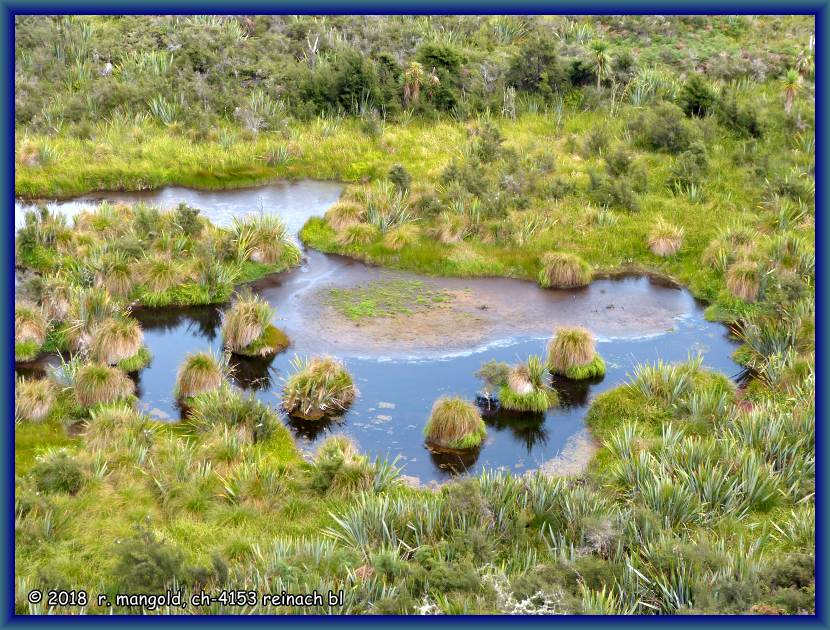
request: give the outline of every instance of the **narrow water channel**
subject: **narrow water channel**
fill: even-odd
[[[247,360],[234,363],[234,382],[276,408],[291,356],[325,353],[341,357],[354,377],[361,394],[343,417],[323,425],[286,419],[302,449],[311,450],[329,434],[346,434],[369,456],[398,457],[405,473],[427,483],[464,471],[476,473],[487,467],[510,469],[516,473],[538,468],[568,472],[577,470],[591,457],[591,444],[583,420],[592,396],[622,383],[637,363],[684,360],[691,354],[702,354],[704,365],[733,376],[741,369],[730,358],[736,346],[724,326],[704,321],[703,308],[687,291],[643,276],[596,280],[588,288],[572,291],[544,290],[530,282],[499,278],[464,279],[430,278],[373,267],[342,257],[307,251],[302,267],[258,281],[252,287],[277,309],[275,322],[291,337],[293,346],[270,362]],[[532,354],[544,355],[548,338],[557,324],[587,326],[598,339],[598,349],[609,367],[603,381],[576,385],[556,382],[563,404],[541,415],[487,414],[488,437],[483,449],[464,458],[433,454],[423,444],[422,429],[435,399],[443,394],[456,394],[472,400],[481,386],[474,375],[482,362],[492,359],[514,363]],[[341,193],[340,184],[302,181],[211,193],[175,187],[149,192],[99,194],[49,205],[70,215],[101,200],[153,203],[166,208],[184,202],[201,209],[203,215],[219,225],[228,225],[234,217],[253,212],[273,212],[280,215],[295,234],[310,216],[322,215]],[[174,377],[186,353],[221,346],[220,306],[187,309],[146,309],[135,312],[145,331],[145,342],[153,354],[152,364],[135,376],[141,407],[150,414],[165,421],[177,421],[180,415],[173,396]],[[422,283],[424,288],[451,296],[450,304],[412,315],[354,321],[342,316],[327,300],[332,290],[398,280]],[[15,224],[21,226],[25,203],[15,204]],[[18,367],[18,372],[36,373],[40,366]]]

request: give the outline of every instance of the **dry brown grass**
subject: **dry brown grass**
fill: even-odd
[[[223,314],[223,321],[222,328],[225,345],[231,352],[241,351],[261,338],[266,328],[270,323],[273,316],[273,310],[261,297],[249,295],[243,295],[236,300],[228,311]]]
[[[40,379],[32,380],[21,377],[16,379],[15,386],[15,418],[22,421],[35,422],[41,422],[47,417],[54,403],[56,394],[53,384],[48,379]]]
[[[362,222],[365,216],[365,212],[363,208],[355,203],[347,201],[340,201],[331,207],[325,214],[325,219],[336,232],[340,232],[351,226]]]
[[[757,301],[760,287],[760,272],[758,264],[750,261],[742,260],[735,263],[728,269],[726,281],[727,287],[734,296],[747,302],[752,302]]]
[[[530,373],[526,364],[520,364],[513,367],[508,375],[507,384],[511,391],[518,394],[529,394],[533,389],[533,385],[531,381]]]
[[[108,318],[94,329],[89,346],[90,355],[93,360],[110,365],[114,365],[123,360],[135,356],[141,348],[143,343],[143,333],[140,326],[136,320],[129,318]]]
[[[117,402],[133,394],[135,389],[133,381],[119,369],[98,363],[90,363],[81,367],[76,374],[74,382],[74,393],[79,404],[85,407],[90,407],[101,404],[108,404]]]
[[[43,344],[48,330],[48,322],[40,307],[29,303],[21,303],[15,305],[15,343],[34,343],[39,346]]]
[[[658,256],[665,257],[674,255],[678,252],[682,244],[684,232],[683,229],[671,224],[660,218],[653,227],[648,238],[648,245],[651,252]]]
[[[223,366],[223,362],[207,351],[187,355],[178,372],[175,391],[177,399],[189,398],[199,394],[218,389],[224,381],[226,371]]]

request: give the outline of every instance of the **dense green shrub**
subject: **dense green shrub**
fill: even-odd
[[[695,141],[684,151],[677,157],[671,171],[673,181],[675,185],[683,187],[698,183],[702,180],[708,169],[709,161],[705,145],[699,141]]]
[[[686,115],[702,117],[710,113],[714,106],[716,101],[716,95],[712,89],[700,75],[694,74],[685,82],[680,92],[678,102]]]
[[[764,127],[756,107],[750,104],[739,104],[736,97],[730,94],[724,94],[717,104],[716,113],[719,122],[726,127],[740,135],[756,138],[763,137]]]
[[[688,149],[694,137],[694,130],[686,120],[682,110],[675,105],[668,103],[661,103],[639,117],[631,124],[640,144],[649,149],[674,153],[678,153]]]
[[[138,593],[162,593],[175,582],[181,586],[188,586],[193,580],[193,572],[180,549],[159,539],[152,531],[142,527],[137,527],[134,535],[120,542],[115,548],[116,562],[113,571],[113,577],[123,592]]]
[[[550,98],[556,93],[561,92],[568,82],[567,73],[560,62],[553,41],[548,38],[537,36],[525,42],[512,58],[507,70],[506,81],[511,85],[523,90],[540,93],[543,97]]]
[[[86,474],[81,464],[64,449],[50,451],[39,457],[35,466],[32,470],[32,475],[39,491],[46,493],[61,493],[74,494],[78,492],[84,484],[86,479]]]
[[[461,53],[452,46],[433,43],[428,43],[423,45],[418,49],[417,58],[427,72],[424,91],[428,100],[437,110],[450,111],[458,104],[461,94],[461,69],[464,58]]]

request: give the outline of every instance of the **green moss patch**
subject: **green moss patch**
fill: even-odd
[[[366,284],[344,289],[331,289],[326,298],[325,303],[334,308],[340,313],[350,319],[356,321],[367,318],[389,317],[399,315],[408,315],[424,311],[437,304],[445,303],[453,298],[445,291],[434,289],[422,281],[397,279],[374,281]]]

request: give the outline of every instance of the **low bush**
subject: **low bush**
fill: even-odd
[[[39,491],[46,493],[57,493],[76,494],[83,486],[86,481],[86,473],[80,463],[65,449],[55,449],[38,456],[31,474]]]

